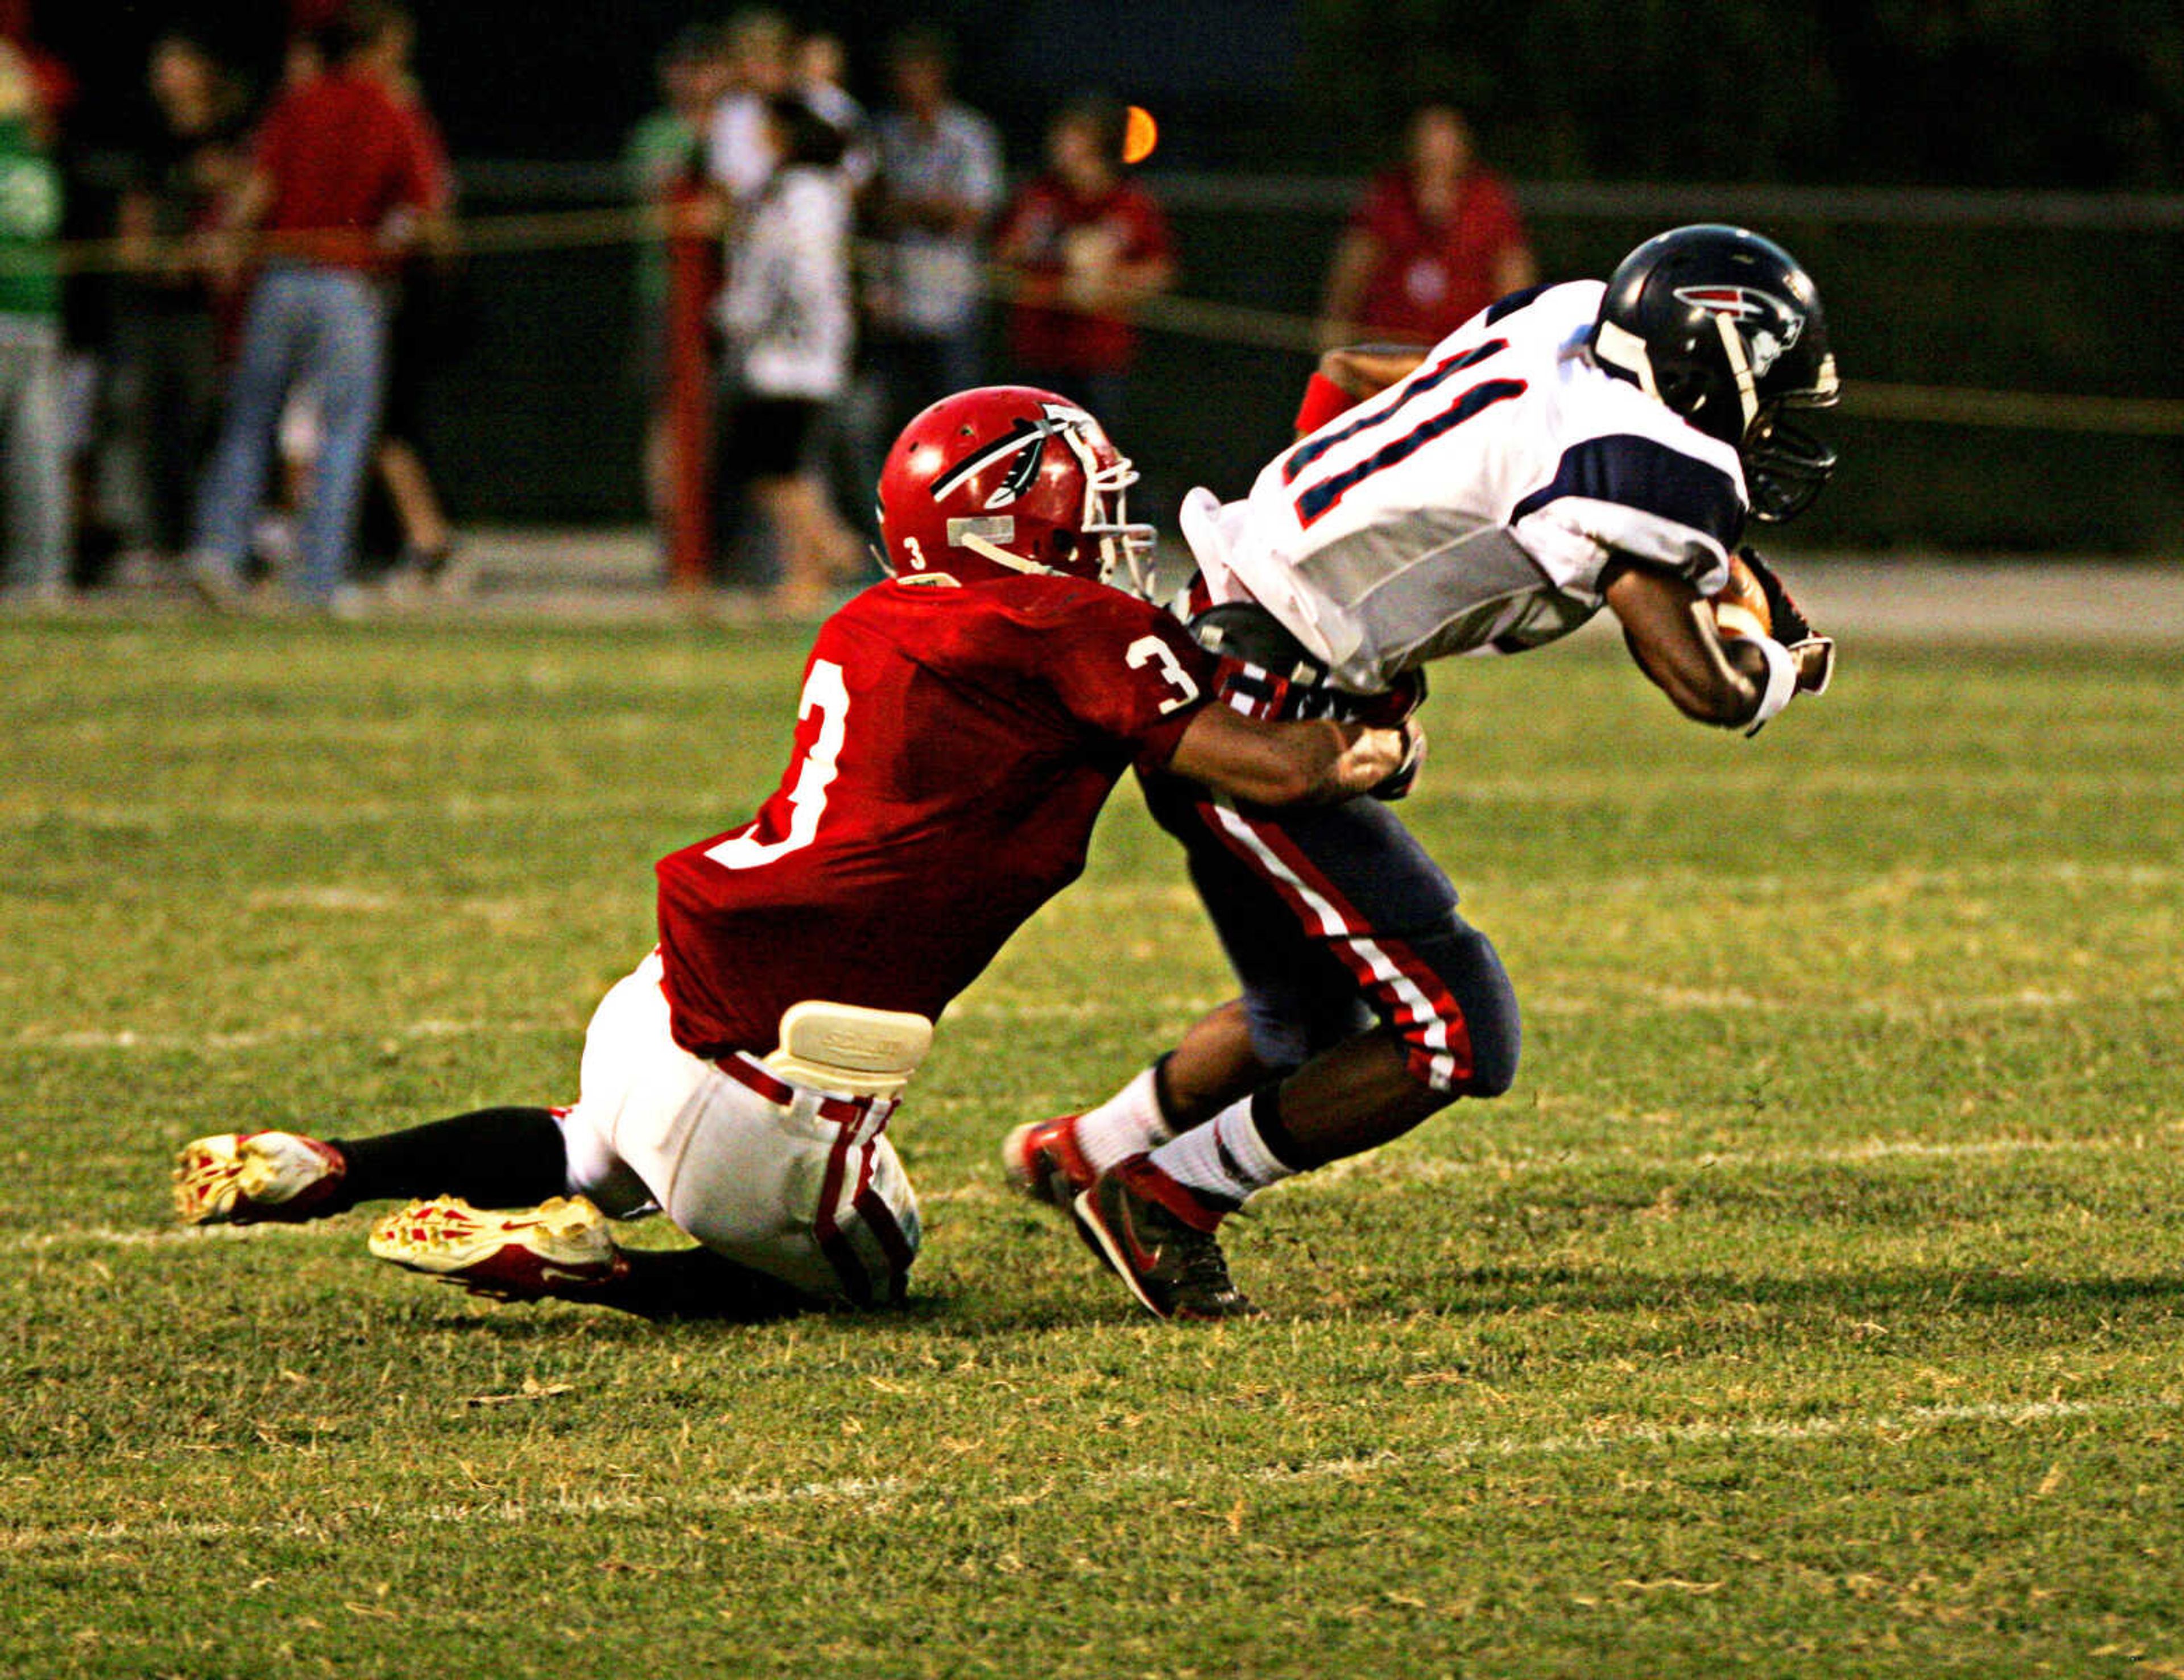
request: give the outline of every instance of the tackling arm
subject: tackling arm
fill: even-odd
[[[1409,347],[1371,345],[1333,348],[1323,353],[1308,382],[1294,426],[1299,437],[1316,430],[1351,408],[1405,378],[1424,361],[1424,351]]]
[[[1367,344],[1340,347],[1326,351],[1320,358],[1317,370],[1355,401],[1362,401],[1401,381],[1424,363],[1427,355],[1424,348],[1402,345]]]
[[[1250,803],[1273,805],[1334,803],[1372,791],[1411,766],[1412,755],[1423,748],[1423,735],[1413,718],[1392,729],[1334,720],[1269,721],[1253,720],[1218,704],[1203,706],[1184,732],[1167,767],[1173,772]]]
[[[1324,344],[1339,343],[1350,336],[1366,284],[1381,255],[1380,242],[1362,229],[1352,228],[1344,233],[1331,262],[1321,310],[1320,342]]]
[[[1715,630],[1713,615],[1693,586],[1681,577],[1641,565],[1628,565],[1607,585],[1606,601],[1621,625],[1633,659],[1685,715],[1716,726],[1755,728],[1782,709],[1794,688],[1797,672],[1787,652],[1772,640],[1743,639],[1725,644]]]

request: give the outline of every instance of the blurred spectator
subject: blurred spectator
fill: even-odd
[[[632,195],[644,202],[655,202],[683,181],[704,173],[710,126],[716,108],[730,90],[731,75],[726,36],[712,25],[692,25],[681,31],[659,56],[655,67],[662,103],[635,124],[624,146],[624,173]],[[665,274],[655,270],[655,282],[664,298]]]
[[[323,46],[324,32],[316,30],[292,34],[285,43],[281,63],[281,86],[285,89],[295,87],[322,75],[327,68],[326,54]]]
[[[287,0],[286,9],[287,34],[290,41],[314,41],[330,27],[340,24],[348,8],[349,0]]]
[[[1500,298],[1535,283],[1537,269],[1518,213],[1502,179],[1478,162],[1469,126],[1462,113],[1446,103],[1420,106],[1408,125],[1404,164],[1378,176],[1352,215],[1331,264],[1322,313],[1322,340],[1331,346],[1364,341],[1433,344]]]
[[[881,433],[890,439],[922,409],[946,394],[981,384],[983,286],[981,235],[1000,202],[1003,186],[1002,147],[990,121],[950,97],[950,60],[945,43],[934,34],[912,33],[898,39],[889,58],[894,103],[876,124],[880,183],[874,212],[882,251],[867,296],[873,363],[885,387],[886,414]]]
[[[283,91],[265,119],[250,170],[226,216],[229,228],[265,234],[267,259],[247,308],[226,424],[205,484],[189,566],[192,580],[214,601],[234,599],[285,403],[292,390],[308,386],[317,396],[319,445],[300,546],[299,595],[310,603],[339,609],[348,604],[357,505],[379,418],[385,360],[385,280],[390,259],[415,239],[421,217],[438,213],[443,184],[430,147],[412,115],[392,97],[365,58],[386,32],[409,21],[394,6],[366,0],[321,34],[326,72]]]
[[[796,42],[792,58],[792,89],[814,112],[833,126],[842,137],[843,156],[838,168],[853,194],[862,194],[872,183],[876,169],[868,114],[845,86],[846,56],[840,36],[823,31],[805,34]]]
[[[33,126],[43,144],[50,147],[56,142],[57,131],[75,103],[79,89],[77,77],[69,64],[41,45],[36,38],[35,14],[42,9],[25,0],[0,0],[0,42],[9,46],[30,81]]]
[[[196,485],[209,459],[217,428],[220,349],[217,303],[204,242],[247,168],[242,91],[235,78],[204,45],[187,35],[171,32],[154,43],[146,70],[153,111],[152,131],[135,159],[115,213],[123,271],[114,325],[118,424],[136,484],[130,498],[140,509],[133,539],[163,560],[178,560],[187,546]]]
[[[808,459],[827,485],[834,508],[849,509],[861,546],[870,548],[878,543],[875,490],[892,431],[882,436],[881,390],[861,332],[850,378],[843,394],[829,406]],[[841,36],[821,30],[800,37],[793,54],[793,81],[797,95],[843,136],[843,156],[838,169],[850,192],[853,211],[852,309],[859,312],[871,281],[862,248],[863,214],[877,187],[878,161],[870,114],[845,86],[846,54]]]
[[[772,604],[783,613],[803,615],[823,609],[832,582],[861,570],[861,555],[806,459],[814,432],[845,387],[854,340],[849,267],[850,192],[838,169],[843,145],[837,131],[800,98],[781,94],[768,105],[766,138],[777,163],[741,220],[732,244],[720,314],[724,336],[726,403],[720,459],[726,487],[747,488],[773,530],[781,576]]]
[[[1010,319],[1010,343],[1019,377],[1078,401],[1113,428],[1128,410],[1124,392],[1139,342],[1132,318],[1138,306],[1171,285],[1173,276],[1173,244],[1165,218],[1151,195],[1124,170],[1122,161],[1126,113],[1111,100],[1093,97],[1067,107],[1050,125],[1047,142],[1048,171],[1022,189],[1003,219],[996,240],[997,257],[1012,270],[1017,291]]]
[[[748,203],[766,186],[776,162],[768,138],[770,102],[790,88],[792,32],[784,17],[771,9],[752,9],[737,13],[727,25],[728,90],[716,104],[708,132],[708,171],[733,206]]]
[[[4,448],[8,533],[0,582],[8,598],[56,603],[68,595],[70,486],[61,386],[61,295],[54,245],[62,221],[63,194],[60,175],[48,158],[37,86],[30,62],[13,46],[0,41],[0,448]]]
[[[691,25],[682,31],[661,54],[656,67],[663,103],[637,123],[623,147],[624,172],[632,197],[644,204],[664,206],[704,178],[710,129],[716,108],[730,88],[726,36],[713,25]],[[665,533],[669,526],[672,488],[668,394],[670,269],[665,242],[648,241],[638,248],[635,278],[639,353],[636,360],[648,412],[644,468],[648,505],[656,529]]]
[[[387,326],[385,392],[374,465],[399,524],[398,575],[428,585],[443,580],[453,550],[453,533],[425,453],[432,372],[448,353],[456,259],[446,218],[456,186],[446,148],[413,71],[415,26],[398,12],[360,53],[361,64],[410,115],[434,168],[437,209],[421,217],[416,237],[401,251]]]

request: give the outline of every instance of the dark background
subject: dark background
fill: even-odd
[[[1161,110],[1172,167],[1316,171],[1352,169],[1373,160],[1413,98],[1453,94],[1474,113],[1496,154],[1514,175],[1537,177],[2176,189],[2184,175],[2184,8],[2168,0],[2054,5],[2014,0],[957,0],[948,5],[788,4],[797,23],[842,33],[868,86],[886,36],[911,21],[944,25],[960,46],[961,90],[1028,152],[1055,99],[1099,85]],[[610,155],[650,95],[653,55],[682,24],[725,11],[680,0],[461,0],[418,5],[422,75],[455,150],[481,155],[585,159]],[[163,25],[188,22],[265,74],[274,65],[291,5],[285,0],[28,0],[34,31],[82,76],[85,137],[109,144],[126,134],[145,47]]]
[[[1145,179],[1170,197],[1182,250],[1182,294],[1309,314],[1340,221],[1340,189],[1312,208],[1254,209],[1219,197],[1223,180],[1297,175],[1356,178],[1384,160],[1413,99],[1452,94],[1471,110],[1489,159],[1518,180],[1547,276],[1597,275],[1665,220],[1713,219],[1704,192],[1680,195],[1674,216],[1557,206],[1555,187],[1589,181],[1976,189],[1992,195],[1911,216],[1816,214],[1794,196],[1736,215],[1788,243],[1819,279],[1852,395],[1835,427],[1847,465],[1800,536],[1842,545],[2130,550],[2184,542],[2184,442],[2176,438],[1965,427],[1860,418],[1858,382],[2142,397],[2184,396],[2175,353],[2184,319],[2184,7],[2146,0],[2068,8],[2004,0],[1801,4],[1575,0],[1468,5],[1451,0],[962,0],[944,6],[787,5],[793,20],[845,36],[857,92],[875,98],[884,42],[906,22],[942,23],[958,43],[960,92],[1001,123],[1015,168],[1035,162],[1043,120],[1061,99],[1098,86],[1155,110],[1163,140]],[[438,388],[433,448],[458,509],[471,519],[626,520],[636,514],[638,425],[627,248],[474,257]],[[654,55],[684,22],[720,13],[678,0],[418,4],[421,78],[458,160],[474,164],[465,208],[473,214],[611,199],[612,177],[580,167],[610,159],[652,97]],[[1152,333],[1123,439],[1169,497],[1195,481],[1236,494],[1283,437],[1302,358]],[[190,20],[269,75],[289,13],[282,0],[48,3],[31,6],[36,33],[79,77],[70,144],[86,156],[127,147],[140,120],[143,50],[162,26]],[[2090,194],[2064,226],[2047,225],[2053,191]],[[474,166],[515,158],[571,166],[527,174]],[[99,214],[86,187],[78,225]]]

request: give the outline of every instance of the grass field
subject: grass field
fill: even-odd
[[[1507,1099],[1445,1115],[1398,1146],[1268,1193],[1228,1243],[1266,1321],[1192,1332],[1142,1319],[1061,1228],[1005,1199],[992,1147],[1006,1126],[1100,1096],[1224,991],[1223,968],[1170,854],[1126,787],[1104,822],[1092,869],[952,1011],[895,1134],[926,1203],[919,1301],[898,1317],[655,1328],[572,1308],[493,1308],[368,1260],[361,1213],[308,1229],[183,1234],[166,1223],[167,1161],[181,1139],[237,1126],[369,1131],[493,1102],[566,1100],[588,1008],[650,942],[649,861],[744,815],[778,772],[802,645],[788,633],[150,622],[0,625],[0,1672],[26,1675],[1256,1675],[2184,1674],[2183,774],[2173,650],[1851,648],[1837,691],[1747,744],[1683,725],[1604,643],[1447,672],[1430,710],[1436,756],[1410,815],[1502,951],[1527,1006],[1526,1066]]]

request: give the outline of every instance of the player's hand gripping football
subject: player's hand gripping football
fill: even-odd
[[[1732,590],[1743,580],[1735,576],[1741,569],[1756,587],[1765,607],[1762,622],[1774,639],[1787,648],[1797,665],[1797,691],[1818,695],[1825,692],[1832,678],[1836,647],[1833,638],[1818,633],[1775,571],[1752,548],[1739,549],[1733,569]]]
[[[1370,797],[1389,802],[1401,799],[1411,791],[1426,759],[1426,736],[1418,714],[1429,690],[1426,672],[1422,668],[1400,674],[1387,693],[1374,698],[1358,715],[1359,720],[1379,727],[1399,730],[1404,748],[1401,762],[1395,771],[1370,790]]]
[[[1415,715],[1404,717],[1396,726],[1400,731],[1404,749],[1401,760],[1396,770],[1369,790],[1370,797],[1389,803],[1403,798],[1411,791],[1425,761],[1427,743],[1424,730]]]

